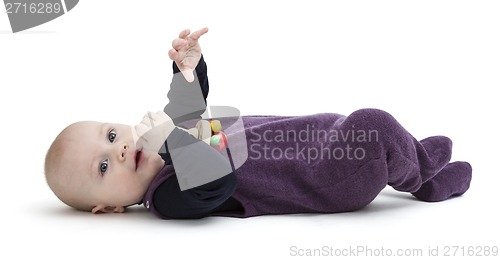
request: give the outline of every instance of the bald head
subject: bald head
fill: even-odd
[[[87,124],[91,124],[96,122],[77,122],[65,128],[56,138],[48,150],[45,160],[45,177],[50,188],[59,199],[66,204],[78,210],[90,211],[93,205],[87,196],[88,192],[89,186],[84,177],[85,173],[80,165],[82,164],[81,159],[78,155],[78,147],[85,145],[85,135],[83,126]]]

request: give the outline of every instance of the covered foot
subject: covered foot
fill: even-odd
[[[461,195],[467,191],[470,185],[472,174],[472,168],[470,164],[466,162],[458,161],[459,162],[454,162],[447,165],[431,179],[424,183],[422,185],[419,190],[411,194],[420,200],[431,202],[443,201],[453,196],[457,196]]]
[[[448,137],[442,136],[433,136],[424,139],[420,141],[426,152],[418,154],[420,162],[421,162],[420,169],[422,177],[422,182],[424,183],[435,176],[439,172],[446,166],[447,166],[451,158],[452,152],[452,141]]]

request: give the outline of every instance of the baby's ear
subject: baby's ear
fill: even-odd
[[[120,206],[106,206],[101,204],[101,205],[96,206],[92,209],[92,213],[96,214],[101,213],[123,213],[125,209],[124,207]]]

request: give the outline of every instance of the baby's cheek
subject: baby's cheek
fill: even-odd
[[[159,172],[163,167],[164,165],[164,161],[159,154],[155,154],[152,158],[151,162],[152,170],[154,171],[153,174],[155,174]]]
[[[156,175],[160,172],[164,165],[164,162],[158,154],[158,157],[150,157],[148,161],[144,163],[146,164],[139,174],[135,175],[139,178],[141,183],[148,186],[152,181]]]

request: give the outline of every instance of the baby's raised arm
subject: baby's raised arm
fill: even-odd
[[[169,56],[173,61],[173,69],[174,75],[167,96],[169,100],[163,111],[159,111],[155,113],[148,112],[144,117],[140,124],[134,126],[133,133],[137,147],[157,152],[162,145],[173,130],[177,124],[187,120],[201,118],[200,115],[204,113],[206,109],[206,99],[208,95],[208,80],[206,66],[201,53],[201,48],[198,39],[208,31],[208,28],[204,28],[192,33],[187,29],[180,32],[179,37],[172,41],[172,48],[169,52]]]
[[[190,30],[185,30],[180,33],[178,38],[172,40],[172,48],[169,52],[169,57],[174,61],[173,65],[174,75],[167,96],[169,100],[163,111],[170,116],[176,125],[184,121],[195,119],[201,119],[201,115],[206,111],[206,99],[208,95],[209,88],[206,65],[203,58],[200,45],[198,39],[209,30],[205,28],[190,34]]]

